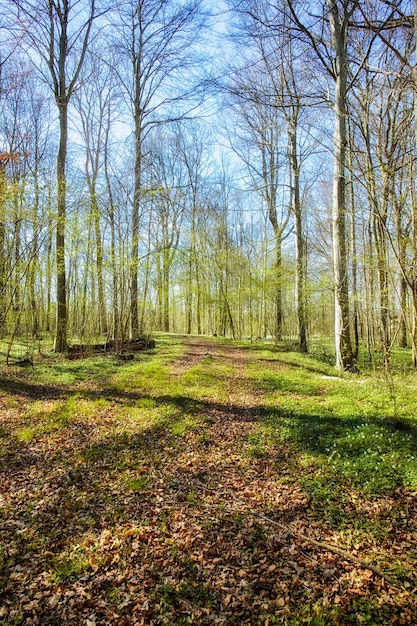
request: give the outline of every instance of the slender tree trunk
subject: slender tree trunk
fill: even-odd
[[[350,125],[349,127],[349,170],[350,174],[349,178],[350,186],[350,217],[351,231],[350,235],[352,271],[352,285],[353,307],[353,356],[356,362],[357,361],[359,350],[359,322],[358,277],[357,246],[356,227],[357,229],[355,209],[354,184],[352,173],[353,173],[352,153],[351,144],[351,138]]]
[[[187,269],[186,303],[186,330],[187,334],[191,334],[192,330],[193,310],[193,277],[198,275],[195,242],[196,235],[195,230],[195,202],[193,201],[191,220],[190,245],[190,250]],[[200,322],[200,331],[201,329],[201,320]],[[199,330],[197,334],[200,334]]]
[[[35,338],[39,338],[39,316],[36,298],[36,277],[38,266],[38,221],[39,199],[39,185],[38,174],[37,169],[35,170],[34,185],[35,192],[33,210],[33,231],[32,256],[31,265],[29,273],[29,281],[30,303],[32,322],[32,336]]]
[[[149,281],[151,266],[151,218],[149,218],[148,227],[148,245],[145,268],[145,272],[143,288],[143,293],[141,309],[140,321],[139,330],[141,336],[145,333],[145,324],[146,314],[147,300],[149,288]]]
[[[6,260],[5,237],[5,207],[6,185],[6,178],[5,163],[0,161],[0,338],[4,335],[5,326],[6,306],[5,290],[6,288]]]
[[[374,250],[372,230],[372,216],[369,216],[368,222],[366,226],[365,241],[365,258],[369,260],[368,268],[365,272],[365,287],[367,316],[367,338],[368,356],[371,363],[375,349],[375,342],[374,329],[375,327],[373,311],[376,296],[375,289],[375,274],[374,267],[371,261],[373,258]]]
[[[296,248],[296,299],[297,315],[298,337],[298,344],[299,350],[303,353],[307,353],[308,349],[307,340],[306,297],[305,290],[305,270],[306,264],[305,253],[306,247],[303,235],[302,222],[302,212],[300,196],[300,170],[298,161],[297,146],[297,139],[296,126],[289,129],[290,151],[290,159],[292,174],[292,204],[294,216],[294,224]]]
[[[170,271],[169,250],[165,248],[163,252],[162,259],[162,283],[163,295],[162,299],[163,311],[163,329],[166,333],[170,331],[169,304]]]
[[[412,329],[411,333],[412,349],[412,357],[413,367],[417,369],[417,280],[415,279],[409,284],[412,306]]]
[[[114,206],[112,198],[110,194],[110,232],[111,240],[110,244],[111,248],[110,252],[112,272],[112,298],[113,308],[112,312],[113,316],[113,339],[118,340],[120,335],[120,319],[119,300],[118,277],[116,255],[116,234],[115,223]]]
[[[398,258],[401,269],[406,267],[408,240],[408,228],[403,225],[403,205],[402,198],[394,197],[396,234],[398,245]],[[403,271],[400,278],[399,293],[400,309],[399,330],[398,337],[399,347],[404,348],[408,348],[408,286]],[[412,159],[410,159],[410,178],[411,190],[410,188],[411,204],[414,200],[413,187],[413,174]]]
[[[96,192],[96,182],[91,180],[90,191],[91,209],[93,217],[96,248],[96,260],[97,282],[99,317],[99,333],[106,335],[108,331],[107,324],[107,317],[103,273],[103,249],[101,237],[100,216]]]
[[[353,369],[355,365],[350,336],[349,303],[349,296],[347,262],[346,231],[346,177],[347,115],[346,102],[347,94],[347,35],[345,31],[348,27],[340,22],[344,19],[339,13],[338,6],[331,0],[326,0],[329,8],[329,16],[335,57],[334,62],[335,93],[334,110],[335,115],[334,132],[334,163],[333,186],[332,222],[333,256],[334,293],[335,305],[335,339],[336,367],[343,370]]]
[[[57,308],[56,315],[56,327],[54,352],[65,352],[67,348],[67,326],[68,322],[67,315],[66,272],[65,265],[65,236],[66,214],[66,164],[68,129],[68,119],[67,100],[58,104],[60,133],[59,146],[57,160],[57,214],[56,237],[56,304]]]
[[[196,291],[196,314],[197,328],[197,332],[200,336],[202,333],[202,310],[201,312],[202,304],[202,297],[200,279],[200,274],[199,265],[197,259],[197,255],[195,255],[195,269]]]
[[[278,223],[275,206],[270,205],[269,210],[269,219],[273,228],[274,236],[274,253],[275,257],[274,262],[274,330],[275,342],[278,343],[282,338],[282,229]]]
[[[88,284],[89,270],[83,272],[82,293],[81,303],[80,320],[80,325],[77,333],[81,336],[86,336],[87,321],[90,316],[88,313]],[[87,258],[90,258],[91,252],[91,225],[89,222],[88,227],[87,243],[86,254]],[[79,283],[78,282],[78,278],[76,275],[75,284]],[[94,290],[92,285],[91,294]]]
[[[156,252],[157,277],[157,325],[160,330],[162,330],[163,318],[163,283],[162,276],[161,255],[161,251]]]
[[[353,305],[353,356],[356,362],[359,352],[359,317],[358,294],[358,270],[357,253],[356,230],[355,214],[353,202],[353,193],[352,196],[351,227],[351,245],[352,267],[352,283]]]
[[[132,239],[131,256],[130,289],[131,293],[130,300],[130,337],[133,339],[137,337],[139,329],[138,310],[138,278],[139,256],[139,208],[138,201],[139,191],[136,187],[136,182],[132,215]]]
[[[138,292],[139,288],[138,281],[139,259],[139,217],[141,193],[142,175],[142,119],[137,96],[135,102],[135,155],[134,178],[134,191],[132,213],[132,230],[131,249],[130,284],[130,337],[133,339],[139,337],[139,323]],[[136,74],[136,90],[139,91],[140,87],[140,78]]]
[[[274,231],[275,239],[275,268],[274,266],[275,274],[275,298],[274,296],[275,304],[275,340],[277,344],[282,338],[282,322],[283,318],[282,309],[282,236],[281,229],[275,227]]]
[[[189,336],[192,331],[192,306],[193,298],[192,289],[193,267],[193,260],[192,245],[191,247],[187,264],[186,287],[185,306],[186,328],[186,332]]]
[[[383,215],[376,215],[374,228],[375,232],[378,271],[379,287],[380,331],[380,338],[384,354],[388,357],[390,341],[389,332],[389,325],[388,308],[389,304],[388,283],[387,256],[387,251],[385,231],[386,227],[386,221]]]
[[[120,338],[121,331],[120,324],[120,304],[119,283],[117,267],[116,240],[115,207],[109,170],[109,144],[110,122],[110,117],[111,113],[109,107],[107,121],[104,144],[104,170],[108,197],[109,209],[110,235],[110,253],[112,273],[112,301],[113,331],[113,337],[117,342]]]
[[[401,312],[400,310],[399,331],[399,347],[404,348],[408,348],[407,327],[407,318],[406,320],[407,312],[407,284],[404,278],[401,276],[400,283],[400,304]]]
[[[53,244],[53,237],[52,216],[51,207],[49,206],[49,210],[47,243],[46,244],[46,310],[45,329],[47,333],[51,332],[52,323],[51,317],[52,299],[52,295],[53,251],[52,252]],[[51,206],[51,199],[49,196],[49,204]]]
[[[14,334],[18,335],[21,329],[20,324],[22,313],[21,308],[22,304],[21,299],[21,231],[20,204],[18,180],[16,180],[14,186],[13,200],[14,220],[14,284],[13,307],[15,328],[14,329]]]

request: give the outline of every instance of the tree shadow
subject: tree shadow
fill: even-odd
[[[70,393],[70,391],[64,387],[59,385],[43,384],[33,383],[26,380],[12,378],[0,377],[0,391],[25,397],[31,400],[41,400],[45,399],[58,400],[67,397]]]
[[[149,606],[160,606],[162,601],[180,608],[182,595],[194,605],[208,606],[216,616],[230,599],[227,578],[223,590],[212,583],[222,579],[223,574],[241,570],[250,572],[247,583],[252,599],[260,602],[255,608],[238,599],[234,610],[239,612],[240,623],[260,623],[261,605],[266,599],[274,600],[277,592],[269,571],[277,571],[289,590],[288,600],[293,606],[323,597],[327,584],[320,568],[308,570],[309,583],[305,588],[291,583],[305,568],[306,545],[300,551],[290,533],[268,529],[252,516],[253,509],[289,527],[293,521],[310,520],[309,500],[291,485],[286,486],[288,496],[279,504],[243,498],[241,484],[268,480],[273,472],[278,476],[297,462],[297,450],[319,456],[326,455],[329,441],[336,440],[343,455],[360,457],[361,449],[349,449],[345,441],[349,433],[373,421],[387,434],[397,431],[394,424],[383,418],[337,417],[301,414],[263,405],[256,409],[233,403],[196,399],[183,394],[134,393],[110,387],[99,395],[128,407],[149,399],[164,415],[166,406],[175,410],[155,424],[145,427],[139,424],[136,432],[113,432],[91,441],[93,426],[79,419],[66,424],[62,441],[66,448],[39,450],[31,465],[19,465],[18,475],[6,469],[5,480],[16,478],[18,489],[27,488],[26,502],[19,498],[1,525],[3,542],[18,551],[5,566],[6,575],[14,571],[30,571],[33,580],[40,580],[56,568],[68,591],[85,588],[94,600],[98,623],[106,624],[106,594],[119,574],[142,575],[142,566],[150,570],[145,581]],[[262,423],[276,429],[278,442],[284,428],[290,430],[297,449],[275,456],[272,467],[267,457],[250,459],[250,473],[244,475],[245,462],[230,464],[235,482],[225,490],[225,465],[231,460],[219,454],[207,466],[205,453],[217,443],[198,435],[216,425],[216,420],[224,421],[225,427],[241,422]],[[119,548],[112,552],[105,542],[94,547],[99,555],[104,554],[103,575],[96,575],[87,562],[82,572],[63,573],[63,566],[71,556],[71,547],[76,546],[79,555],[89,554],[88,542],[100,537],[104,531],[115,534]],[[47,596],[38,602],[44,624],[58,623],[63,614],[63,601],[55,608]],[[187,414],[197,418],[197,432],[190,431],[184,436],[175,436],[172,427]],[[24,592],[17,577],[6,584],[2,594],[9,602]],[[64,393],[95,400],[98,392],[85,390]],[[128,621],[133,602],[130,598],[119,614]],[[83,615],[84,605],[74,602],[71,609],[73,617]],[[166,580],[183,579],[183,587],[167,587]],[[320,525],[326,529],[327,518],[324,510],[318,513]],[[413,425],[406,434],[415,445],[416,429]],[[194,451],[195,463],[187,464],[186,453]],[[31,387],[26,388],[27,397],[39,397]],[[132,528],[144,528],[139,535]],[[112,575],[104,574],[108,566]]]

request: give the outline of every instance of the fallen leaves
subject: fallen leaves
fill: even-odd
[[[417,620],[415,585],[407,589],[402,583],[409,576],[416,549],[413,527],[417,516],[415,495],[404,491],[396,493],[396,502],[407,502],[407,516],[391,515],[398,503],[386,499],[364,502],[352,495],[351,507],[365,510],[370,519],[388,519],[391,525],[390,538],[376,544],[371,536],[349,546],[350,554],[359,558],[373,557],[386,568],[395,560],[400,589],[392,588],[372,572],[306,539],[346,546],[346,536],[312,512],[308,497],[298,483],[298,474],[303,471],[289,447],[269,444],[265,455],[251,454],[248,439],[257,421],[260,398],[245,383],[246,351],[201,342],[189,348],[192,357],[170,367],[175,381],[210,354],[213,362],[229,360],[235,371],[227,401],[209,399],[192,409],[198,424],[187,429],[184,436],[173,435],[169,420],[145,429],[135,421],[120,423],[118,410],[142,402],[139,378],[137,395],[119,396],[94,413],[83,416],[81,409],[75,418],[24,443],[15,441],[12,432],[25,426],[15,407],[1,418],[9,448],[3,448],[0,496],[0,618],[6,623],[46,625],[75,623],[91,626],[150,626],[158,624],[281,624],[297,611],[299,623],[311,623],[316,617],[337,624],[350,619],[360,623],[361,614],[374,616],[387,624],[411,624]],[[174,416],[192,410],[186,402],[176,405]],[[89,386],[77,384],[77,393]],[[139,488],[147,476],[146,489]],[[159,405],[154,397],[151,409]]]

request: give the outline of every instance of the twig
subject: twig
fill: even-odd
[[[361,559],[343,549],[326,542],[319,541],[302,533],[291,530],[289,527],[283,524],[265,516],[252,511],[253,515],[267,523],[278,527],[284,530],[290,534],[317,547],[331,551],[357,564],[362,568],[370,570],[381,578],[387,581],[391,585],[396,588],[401,588],[397,581],[387,574],[380,568],[374,565],[367,560]]]
[[[392,586],[398,589],[402,588],[397,581],[393,579],[390,575],[385,573],[382,569],[366,560],[359,558],[343,549],[328,543],[317,540],[297,531],[293,531],[286,525],[280,522],[278,522],[264,515],[251,510],[250,513],[254,516],[269,524],[277,527],[285,531],[293,536],[318,547],[330,551],[339,555],[350,561],[355,563],[364,569],[368,569],[390,584]],[[206,486],[201,485],[197,488],[212,492],[216,491]],[[229,491],[229,495],[236,501],[236,499]],[[242,502],[242,504],[248,504],[243,502]]]

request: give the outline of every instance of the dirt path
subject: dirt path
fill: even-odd
[[[279,505],[283,516],[287,519],[295,509],[299,515],[301,505],[305,508],[305,512],[308,517],[307,501],[297,486],[282,483],[281,478],[293,470],[295,459],[286,446],[272,446],[262,447],[256,444],[256,428],[259,423],[263,397],[262,391],[251,387],[245,375],[245,369],[256,361],[248,351],[229,345],[219,345],[211,340],[197,339],[185,339],[186,352],[172,368],[174,375],[181,377],[185,372],[208,359],[211,367],[228,365],[227,384],[227,394],[221,401],[203,403],[201,411],[205,430],[203,449],[193,438],[188,439],[189,453],[198,455],[198,474],[201,470],[206,476],[205,486],[218,493],[221,498],[229,489],[234,490],[238,489],[237,495],[252,499],[254,503],[262,502],[263,507]],[[274,468],[280,467],[280,475],[275,475]],[[207,467],[210,467],[210,476],[207,475]],[[276,363],[277,369],[281,365]]]

